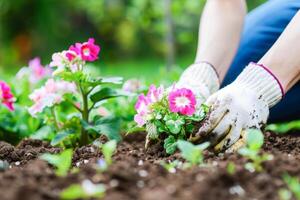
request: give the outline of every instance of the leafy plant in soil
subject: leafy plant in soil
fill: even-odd
[[[72,157],[73,153],[72,149],[67,149],[65,150],[59,154],[55,154],[55,155],[47,153],[41,155],[40,157],[41,159],[46,161],[52,165],[56,167],[56,169],[55,171],[58,176],[66,176],[71,166],[72,162]]]
[[[104,171],[108,169],[108,168],[112,163],[112,157],[115,151],[116,151],[117,145],[117,141],[113,140],[107,142],[106,143],[101,145],[101,147],[102,153],[104,157],[104,161],[103,159],[99,159],[98,161],[98,165],[101,171]]]
[[[32,134],[38,131],[42,128],[42,119],[38,118],[33,118],[28,112],[27,107],[31,105],[31,101],[28,97],[31,92],[36,88],[41,86],[50,77],[52,72],[51,68],[47,66],[43,66],[39,57],[37,57],[29,61],[28,66],[23,67],[19,70],[15,76],[10,77],[7,79],[13,95],[7,95],[8,89],[4,93],[0,91],[0,94],[4,94],[6,98],[10,96],[13,97],[9,100],[2,97],[1,99],[5,100],[5,102],[9,102],[13,103],[10,110],[4,107],[6,106],[0,107],[0,140],[3,140],[15,145],[17,144],[24,138],[30,137]]]
[[[260,154],[260,151],[264,142],[264,138],[263,134],[260,130],[254,129],[249,129],[246,134],[246,147],[244,147],[238,150],[238,153],[245,157],[249,159],[250,162],[245,163],[245,168],[251,172],[257,171],[259,172],[263,170],[262,165],[262,163],[273,158],[273,156],[269,154]]]
[[[173,154],[176,149],[176,142],[179,140],[192,140],[195,132],[200,123],[205,117],[209,109],[199,100],[201,99],[198,94],[194,94],[192,90],[185,88],[177,88],[174,86],[166,90],[161,86],[157,88],[153,85],[151,85],[147,94],[148,95],[141,94],[138,98],[138,100],[135,106],[137,113],[134,118],[139,128],[142,127],[147,131],[146,144],[146,148],[149,146],[150,142],[158,142],[163,141],[164,148],[168,154]]]
[[[68,187],[61,192],[60,194],[60,198],[65,200],[84,199],[97,198],[102,198],[105,194],[105,186],[102,184],[95,184],[89,180],[85,179],[81,184],[73,184]]]
[[[79,145],[85,145],[102,134],[106,136],[110,139],[120,140],[119,129],[119,118],[112,116],[108,116],[104,117],[92,112],[106,100],[124,95],[121,91],[112,88],[112,85],[121,84],[123,79],[119,77],[111,77],[107,78],[101,77],[94,77],[87,71],[87,62],[92,62],[98,59],[98,55],[100,51],[100,47],[94,43],[94,39],[90,38],[87,42],[81,43],[77,43],[71,46],[68,50],[53,54],[50,66],[54,68],[53,76],[40,88],[35,90],[29,97],[34,103],[29,109],[30,115],[35,116],[44,113],[46,123],[51,124],[56,134],[50,144],[55,145],[60,144],[69,147],[73,147]]]
[[[209,147],[209,142],[207,142],[197,145],[195,145],[187,141],[182,140],[178,140],[180,141],[177,141],[177,145],[181,152],[181,155],[187,162],[185,167],[189,167],[199,165],[203,163],[203,156],[202,151]]]
[[[287,200],[291,199],[294,194],[294,197],[299,200],[300,198],[300,182],[298,178],[299,177],[293,177],[287,174],[286,173],[283,177],[283,179],[286,184],[288,188],[289,189],[283,189],[279,190],[279,196],[281,200]]]

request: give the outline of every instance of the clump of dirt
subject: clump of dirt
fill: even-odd
[[[56,153],[60,152],[60,148],[53,147],[47,142],[46,142],[39,140],[26,139],[26,140],[21,141],[17,147],[12,146],[12,145],[2,141],[0,141],[0,159],[8,161],[10,163],[14,162],[18,162],[17,165],[26,163],[30,160],[37,158],[41,153]]]
[[[70,173],[65,177],[57,177],[52,167],[45,162],[37,159],[38,154],[46,152],[57,153],[60,149],[52,147],[46,142],[26,140],[15,148],[7,143],[0,142],[0,158],[12,163],[18,161],[24,164],[17,166],[12,164],[10,169],[0,173],[0,195],[2,200],[12,200],[59,199],[59,192],[73,183],[80,183],[87,178],[95,183],[104,183],[107,189],[105,199],[118,199],[127,200],[131,199],[150,200],[165,199],[163,200],[196,199],[214,200],[219,199],[278,199],[277,191],[285,185],[281,178],[283,174],[288,173],[293,176],[300,177],[300,138],[292,135],[279,136],[272,133],[266,133],[266,139],[263,148],[263,152],[274,154],[274,159],[264,163],[264,171],[260,173],[256,172],[250,172],[244,169],[244,165],[248,160],[235,153],[216,156],[209,152],[205,152],[205,159],[206,165],[201,167],[194,167],[187,170],[177,169],[176,173],[169,173],[159,163],[163,161],[167,162],[171,160],[180,159],[178,152],[169,157],[163,153],[157,153],[160,147],[145,151],[144,146],[145,134],[128,135],[118,146],[117,151],[113,158],[114,162],[107,172],[101,173],[97,169],[97,160],[102,157],[101,151],[96,146],[90,145],[76,149],[73,156],[73,165],[80,167],[80,172]],[[236,170],[233,175],[227,172],[227,166],[229,162],[234,162]],[[23,151],[23,153],[16,153],[19,157],[12,156],[13,152]],[[33,156],[25,156],[26,153],[34,151]]]

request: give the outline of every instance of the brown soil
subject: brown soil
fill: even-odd
[[[0,141],[0,159],[9,162],[9,168],[0,172],[0,200],[28,200],[59,199],[59,191],[73,183],[79,183],[87,178],[95,183],[105,183],[107,190],[105,199],[121,200],[138,199],[144,200],[199,199],[211,200],[222,199],[278,199],[278,189],[285,187],[282,176],[285,172],[293,176],[300,177],[300,138],[294,135],[280,136],[266,132],[266,140],[263,151],[274,154],[274,159],[264,163],[264,172],[258,173],[252,173],[244,169],[245,159],[236,154],[228,154],[216,156],[205,151],[206,165],[202,167],[196,167],[186,170],[177,170],[175,174],[167,172],[159,163],[165,161],[180,159],[178,154],[168,157],[161,151],[161,147],[157,146],[145,152],[144,147],[144,134],[129,135],[118,146],[117,152],[114,157],[114,162],[107,172],[101,173],[96,168],[96,162],[102,155],[98,148],[91,145],[76,149],[73,158],[73,166],[80,168],[80,172],[70,173],[65,177],[56,177],[52,167],[45,162],[37,159],[38,155],[45,152],[56,153],[61,149],[52,147],[47,143],[36,140],[24,140],[16,147]],[[226,169],[229,161],[234,162],[237,170],[233,175],[228,174]]]

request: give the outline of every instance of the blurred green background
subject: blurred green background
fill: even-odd
[[[102,50],[99,61],[96,63],[104,74],[125,76],[127,78],[135,76],[155,75],[159,67],[175,65],[183,67],[193,62],[196,48],[199,20],[205,1],[201,0],[0,0],[0,72],[14,72],[22,66],[26,65],[29,59],[38,56],[42,58],[43,65],[49,63],[52,53],[66,49],[72,44],[78,41],[85,41],[90,37],[94,37]],[[266,1],[265,0],[247,0],[249,11]]]

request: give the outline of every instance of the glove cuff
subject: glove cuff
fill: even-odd
[[[183,73],[180,78],[179,82],[178,83],[180,84],[193,86],[191,87],[195,88],[199,88],[203,87],[203,85],[208,88],[210,95],[217,91],[220,87],[220,83],[218,75],[214,67],[210,63],[206,62],[197,62],[188,67]]]
[[[237,78],[235,82],[238,85],[245,85],[245,87],[249,88],[255,91],[258,97],[259,98],[260,98],[266,102],[270,108],[276,104],[282,99],[284,95],[284,91],[282,86],[281,84],[275,75],[266,67],[260,64],[252,63],[250,63],[242,72]]]

